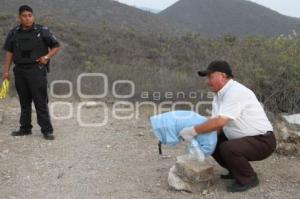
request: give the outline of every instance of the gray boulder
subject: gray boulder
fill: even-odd
[[[296,131],[299,131],[300,133],[300,114],[295,114],[291,115],[284,115],[282,116],[284,120],[288,126],[290,128]]]
[[[177,191],[181,191],[192,192],[192,188],[190,184],[190,183],[183,181],[176,173],[175,165],[173,166],[172,166],[169,172],[168,177],[168,183],[171,188],[177,190]]]
[[[278,120],[275,122],[274,127],[275,128],[274,131],[279,142],[284,142],[297,143],[300,141],[300,114],[295,114],[293,115],[284,115],[280,116]]]
[[[198,183],[203,182],[207,182],[212,179],[214,173],[213,166],[209,163],[207,161],[201,162],[195,160],[188,155],[183,155],[185,156],[181,156],[177,157],[176,168],[175,166],[177,175],[187,182]]]
[[[176,190],[182,191],[193,192],[200,192],[204,190],[210,186],[214,173],[214,167],[211,161],[207,157],[205,161],[201,162],[198,161],[190,155],[184,155],[182,156],[178,156],[176,164],[170,169],[169,173],[168,182],[170,187]]]

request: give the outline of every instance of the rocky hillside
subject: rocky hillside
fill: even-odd
[[[202,34],[186,34],[182,36],[169,36],[158,31],[149,32],[126,27],[126,28],[117,27],[113,24],[93,21],[92,17],[88,20],[79,20],[81,15],[75,12],[66,15],[64,8],[58,8],[50,15],[38,13],[38,22],[49,26],[62,43],[63,50],[52,61],[49,82],[55,79],[71,80],[75,88],[77,76],[84,72],[99,72],[107,74],[110,86],[116,80],[132,80],[136,86],[136,92],[132,99],[137,100],[141,99],[141,93],[147,92],[149,96],[147,100],[161,101],[165,100],[164,95],[166,91],[174,92],[183,91],[187,93],[196,91],[200,93],[206,88],[204,81],[200,81],[195,71],[206,67],[208,63],[215,59],[225,59],[232,65],[236,78],[255,91],[260,101],[264,103],[266,108],[273,112],[284,112],[295,113],[300,110],[299,82],[300,74],[300,44],[300,38],[296,35],[289,37],[251,37],[241,38],[229,36],[208,39],[202,37]],[[15,15],[17,6],[12,6],[16,0],[9,1],[5,0],[1,7],[6,13],[0,11],[0,43],[3,44],[7,32],[16,24]],[[97,92],[101,83],[95,81],[86,84],[85,90],[90,93]],[[41,12],[47,6],[41,6],[42,0],[37,0],[33,4],[36,12]],[[109,5],[118,5],[129,9],[138,10],[118,3],[104,0]],[[205,96],[199,94],[196,101],[205,100]],[[119,88],[120,92],[128,93],[128,88]],[[50,1],[48,7],[51,11],[51,5],[59,0]],[[83,13],[84,7],[78,8],[78,12]],[[1,54],[0,63],[3,63],[4,54]],[[161,97],[154,97],[155,93],[160,92]],[[183,99],[174,96],[174,101]],[[68,5],[67,2],[76,0],[67,0],[64,5]],[[14,14],[8,12],[12,8]],[[102,11],[109,13],[109,9]],[[186,97],[184,100],[193,100]],[[74,9],[71,5],[67,7]],[[62,13],[57,12],[62,9]],[[153,15],[148,12],[149,16]]]
[[[139,31],[145,33],[154,33],[171,34],[173,35],[185,29],[176,24],[176,22],[169,22],[166,20],[161,18],[153,13],[136,8],[111,0],[89,0],[85,1],[77,0],[54,0],[50,1],[44,0],[29,0],[25,1],[17,0],[2,0],[1,3],[0,12],[4,12],[12,14],[17,14],[17,10],[20,5],[27,4],[33,7],[35,13],[40,17],[47,16],[54,17],[59,21],[78,24],[86,26],[92,26],[96,27],[103,26],[107,26],[120,29],[129,29]]]
[[[291,34],[293,30],[300,31],[300,19],[284,16],[272,10],[249,1],[243,0],[181,0],[176,3],[159,14],[161,16],[167,19],[182,23],[192,30],[204,35],[214,36],[219,35],[230,34],[238,36],[258,35],[273,36],[277,36],[281,34]]]

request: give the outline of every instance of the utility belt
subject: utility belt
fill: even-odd
[[[39,68],[37,67],[42,68],[47,66],[43,64],[41,64],[35,63],[33,64],[16,64],[15,67],[21,69],[30,69]]]
[[[273,135],[273,131],[268,131],[264,134],[263,134],[259,136],[267,137]]]

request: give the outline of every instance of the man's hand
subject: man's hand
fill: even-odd
[[[8,51],[6,53],[4,66],[3,67],[3,72],[2,76],[3,80],[8,79],[9,81],[10,77],[10,67],[13,61],[13,53]]]
[[[2,76],[3,81],[6,79],[10,80],[10,76],[9,72],[4,72]]]
[[[181,133],[179,133],[182,138],[186,141],[191,141],[194,137],[195,136],[197,135],[197,132],[196,132],[194,127],[185,127],[187,128],[183,128],[180,132]]]
[[[47,56],[43,56],[39,58],[35,61],[39,64],[47,65],[46,64],[48,63],[49,59]]]

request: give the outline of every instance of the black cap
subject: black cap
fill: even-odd
[[[211,73],[216,72],[222,72],[228,75],[228,77],[234,78],[233,77],[232,71],[230,65],[225,61],[217,60],[212,62],[211,62],[206,70],[198,71],[198,75],[201,76],[206,76]]]

